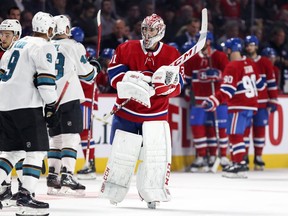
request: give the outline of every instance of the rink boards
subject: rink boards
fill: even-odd
[[[170,100],[169,117],[169,121],[172,137],[172,153],[173,157],[172,164],[172,170],[183,170],[185,167],[190,165],[193,160],[195,150],[192,143],[189,122],[189,105],[183,98],[173,98]],[[288,97],[283,96],[279,98],[279,104],[278,111],[271,115],[270,114],[269,125],[266,129],[266,141],[264,151],[264,158],[267,168],[288,168],[288,129],[287,131],[288,123]],[[94,120],[93,136],[95,137],[96,145],[95,155],[97,172],[103,172],[109,155],[111,150],[111,146],[109,142],[110,132],[111,126],[104,124],[98,120]],[[111,110],[115,101],[115,95],[100,95],[98,103],[99,110],[95,112],[95,115],[98,119]],[[80,151],[80,145],[79,147],[77,165],[76,170],[80,169],[84,162],[82,151]],[[253,146],[251,142],[250,153],[250,165],[252,165],[253,159]],[[111,122],[112,118],[107,121]]]

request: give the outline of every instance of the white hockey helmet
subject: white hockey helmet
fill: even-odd
[[[55,22],[52,15],[48,13],[42,12],[40,11],[35,14],[32,20],[32,28],[33,32],[35,32],[47,34],[50,27],[51,28],[55,29]]]
[[[60,35],[64,34],[68,36],[71,36],[71,26],[70,21],[67,16],[63,15],[57,15],[59,16],[54,16],[54,19],[56,26],[54,31],[56,35]],[[68,28],[68,33],[67,30],[67,26]]]
[[[147,16],[143,21],[141,25],[141,30],[142,38],[144,43],[144,47],[149,49],[150,48],[157,42],[161,40],[164,37],[165,33],[166,26],[162,18],[156,14],[152,14],[151,16]],[[149,31],[152,31],[156,29],[157,30],[157,34],[153,36],[149,35]]]
[[[20,22],[16,19],[7,19],[3,21],[2,22],[0,25],[0,31],[6,30],[7,31],[12,31],[14,34],[14,36],[19,35],[19,39],[21,36],[22,32],[22,28]]]

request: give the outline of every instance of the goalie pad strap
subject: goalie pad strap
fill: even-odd
[[[171,141],[169,125],[166,121],[150,121],[143,123],[143,146],[141,149],[141,155],[142,163],[139,164],[137,175],[137,187],[139,194],[146,202],[159,201],[170,201],[170,193],[168,187],[169,179],[170,175],[171,157]]]
[[[131,180],[139,155],[142,142],[142,136],[117,129],[115,135],[113,142],[111,155],[110,155],[104,174],[103,178],[104,180],[102,184],[100,196],[107,198],[111,201],[117,203],[122,201],[127,193],[128,192]]]

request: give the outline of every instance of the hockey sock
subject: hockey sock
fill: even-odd
[[[244,160],[244,157],[246,153],[245,149],[245,145],[243,139],[243,135],[241,134],[230,134],[229,136],[229,140],[232,146],[233,156],[232,161],[238,163],[239,163]]]
[[[31,194],[34,193],[35,193],[36,186],[41,175],[42,161],[46,153],[47,152],[42,152],[36,151],[38,152],[26,152],[26,156],[23,162],[22,169],[23,169],[22,186],[24,188],[28,190]]]
[[[66,167],[68,173],[69,172],[74,173],[77,155],[77,146],[79,145],[80,139],[80,135],[78,134],[62,134],[62,141],[63,141],[61,153],[61,157],[62,167]]]
[[[15,167],[17,175],[20,181],[22,182],[22,176],[23,172],[22,169],[24,158],[20,160],[16,163]]]
[[[219,134],[220,140],[219,140],[220,156],[223,157],[223,156],[226,157],[227,155],[228,140],[228,136],[226,132],[226,128],[219,128]]]
[[[265,144],[265,126],[254,126],[253,129],[253,134],[254,150],[254,154],[257,156],[261,156],[262,154],[263,149]]]
[[[249,151],[250,141],[250,136],[249,138],[250,134],[250,127],[247,127],[244,132],[244,139],[245,147],[246,155],[249,155]]]
[[[191,128],[193,136],[193,140],[195,147],[196,151],[196,155],[201,157],[205,157],[206,156],[207,146],[207,139],[205,130],[205,126],[201,125],[194,125],[196,126],[191,126]]]
[[[206,127],[207,140],[209,156],[216,156],[217,150],[217,140],[216,136],[215,127],[209,127],[211,126],[207,127],[209,126]]]
[[[47,155],[48,158],[48,162],[49,170],[51,170],[50,167],[53,168],[54,173],[58,174],[60,173],[61,165],[61,155],[62,141],[62,137],[61,135],[57,135],[57,136],[52,137],[52,141],[50,144],[50,148]]]

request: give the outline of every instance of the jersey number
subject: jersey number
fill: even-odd
[[[59,80],[62,76],[63,78],[64,72],[64,68],[65,58],[63,54],[62,53],[58,53],[55,67],[56,71],[57,71],[56,80]]]
[[[9,80],[12,76],[18,61],[20,54],[18,50],[15,50],[12,54],[9,60],[8,66],[7,67],[7,71],[6,69],[5,74],[2,75],[1,80],[5,82]]]
[[[247,76],[245,76],[242,78],[243,84],[243,86],[246,91],[245,90],[245,95],[247,98],[251,98],[257,96],[258,94],[256,84],[256,78],[255,74],[252,74],[251,77]]]

